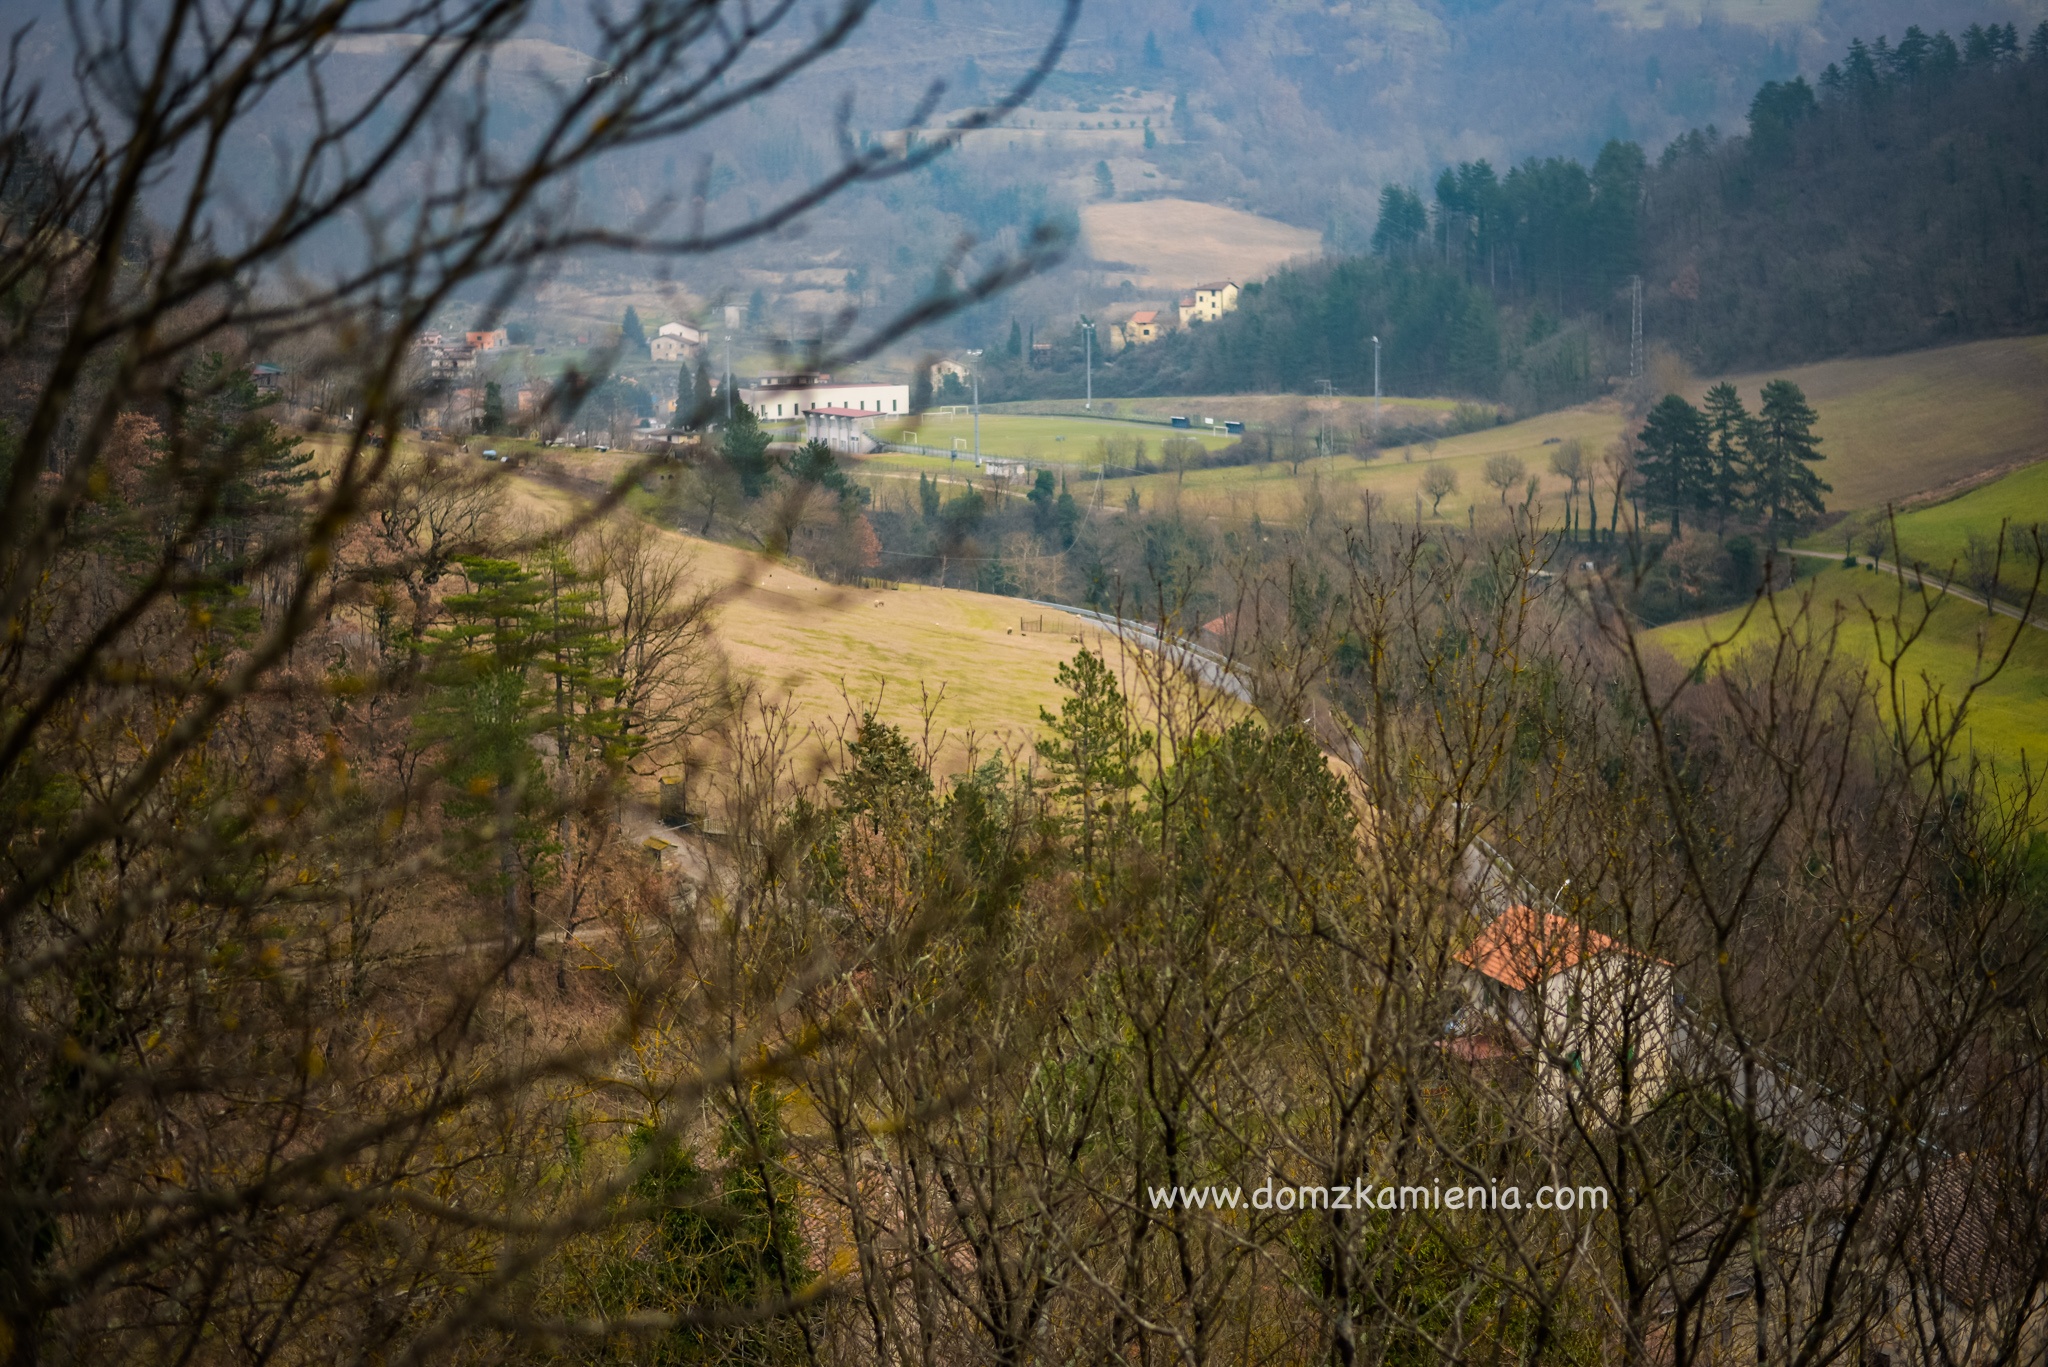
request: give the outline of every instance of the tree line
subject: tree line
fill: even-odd
[[[1675,139],[1653,162],[1636,143],[1610,140],[1589,167],[1569,157],[1530,158],[1502,173],[1483,158],[1444,168],[1426,198],[1402,184],[1381,188],[1371,256],[1285,270],[1247,290],[1239,312],[1097,364],[1102,393],[1312,392],[1325,380],[1343,393],[1371,392],[1370,336],[1383,339],[1382,383],[1403,394],[1451,393],[1505,401],[1525,412],[1589,398],[1628,367],[1632,277],[1642,277],[1647,335],[1706,371],[1781,364],[2035,329],[2048,320],[2041,185],[2048,180],[2048,27],[2025,38],[2010,25],[1971,25],[1960,40],[1911,26],[1898,44],[1856,42],[1816,80],[1768,81],[1751,100],[1745,137],[1700,128]],[[989,389],[996,398],[1065,393],[1082,359],[1079,333],[1058,339],[1050,371],[1036,372],[991,350]]]

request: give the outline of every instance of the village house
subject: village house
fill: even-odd
[[[1167,322],[1159,317],[1159,309],[1138,309],[1129,319],[1110,325],[1110,351],[1113,355],[1126,346],[1146,346],[1158,340],[1167,333]]]
[[[465,343],[473,352],[486,352],[503,348],[509,345],[508,333],[503,329],[490,329],[488,330],[472,330],[465,333]]]
[[[1675,1005],[1671,966],[1555,912],[1516,903],[1491,919],[1455,958],[1467,970],[1465,988],[1473,1015],[1504,1030],[1533,1073],[1535,1109],[1547,1123],[1562,1123],[1576,1107],[1582,1115],[1613,1118],[1625,1099],[1633,1110],[1647,1107],[1663,1092],[1670,1068],[1675,1026]]]
[[[848,410],[873,416],[907,415],[910,409],[909,387],[903,384],[834,382],[828,373],[800,372],[762,377],[751,385],[740,386],[738,397],[764,422],[800,420],[811,408]]]
[[[660,334],[650,339],[648,343],[652,362],[673,363],[684,360],[693,348],[678,335]]]
[[[1237,283],[1228,281],[1216,281],[1195,286],[1191,292],[1182,296],[1178,309],[1181,325],[1186,326],[1194,322],[1212,322],[1220,320],[1224,314],[1237,309],[1240,291]]]
[[[671,321],[661,325],[656,335],[660,337],[676,338],[683,346],[694,348],[703,346],[708,336],[704,330],[692,324],[679,321]]]

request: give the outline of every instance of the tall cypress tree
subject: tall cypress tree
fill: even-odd
[[[1817,449],[1819,440],[1811,431],[1818,416],[1797,384],[1783,379],[1770,381],[1762,390],[1760,410],[1752,429],[1750,511],[1775,544],[1779,536],[1824,513],[1823,494],[1832,488],[1810,467],[1825,457]]]

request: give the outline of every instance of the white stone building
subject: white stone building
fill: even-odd
[[[739,400],[753,408],[757,417],[767,423],[799,420],[812,408],[849,410],[881,418],[908,416],[910,409],[908,384],[834,383],[830,374],[802,372],[764,377],[739,389]]]

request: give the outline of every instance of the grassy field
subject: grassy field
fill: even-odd
[[[1369,463],[1349,454],[1303,461],[1298,471],[1286,462],[1191,471],[1183,477],[1161,474],[1107,481],[1104,502],[1119,507],[1135,487],[1145,508],[1177,503],[1186,515],[1228,520],[1292,518],[1312,489],[1327,502],[1350,508],[1368,491],[1399,516],[1413,516],[1418,498],[1424,517],[1445,523],[1499,516],[1499,494],[1484,482],[1483,469],[1490,456],[1506,453],[1522,460],[1528,474],[1540,476],[1544,506],[1558,510],[1567,486],[1547,467],[1553,440],[1578,439],[1595,455],[1620,434],[1624,422],[1618,405],[1604,404],[1547,414],[1524,421],[1441,440],[1433,450],[1423,445],[1388,450]],[[1433,464],[1448,468],[1458,477],[1458,490],[1444,498],[1436,515],[1420,485]],[[1509,495],[1514,502],[1523,496],[1519,487]]]
[[[827,583],[783,562],[664,529],[659,534],[672,553],[688,561],[693,582],[719,590],[715,637],[732,672],[756,686],[763,699],[783,705],[811,737],[798,749],[815,753],[864,709],[934,745],[942,772],[961,772],[973,757],[1028,748],[1038,731],[1039,708],[1057,710],[1063,696],[1054,679],[1058,666],[1086,645],[1127,668],[1122,643],[1061,614],[1042,612],[1014,598],[912,585],[865,591]],[[576,497],[535,478],[513,477],[506,481],[518,510],[536,518],[560,519],[576,507]],[[548,457],[595,479],[609,479],[625,466],[622,457],[553,453]],[[1033,629],[1020,631],[1020,618],[1029,618]]]
[[[2005,670],[1982,687],[1970,702],[1965,722],[1973,746],[2008,771],[2024,756],[2037,765],[2048,758],[2048,633],[1957,599],[1942,597],[1928,613],[1925,635],[1905,654],[1898,672],[1908,708],[1915,708],[1935,692],[1952,704],[2019,634],[2018,644]],[[1880,633],[1871,625],[1869,610],[1888,618],[1900,606],[1898,580],[1873,571],[1829,568],[1778,594],[1779,613],[1788,619],[1802,602],[1812,606],[1796,628],[1802,642],[1821,643],[1838,619],[1837,654],[1875,671],[1880,663]],[[1743,613],[1737,610],[1656,629],[1647,636],[1684,664],[1693,664],[1709,643],[1734,633]],[[1775,639],[1770,614],[1758,610],[1744,630],[1708,664],[1710,669],[1724,666],[1748,646]],[[1904,614],[1909,625],[1920,620],[1919,595],[1909,590]]]
[[[2033,567],[2017,537],[2031,524],[2048,528],[2048,459],[1979,486],[1955,498],[1898,513],[1889,528],[1878,510],[1853,524],[1855,550],[1865,554],[1870,536],[1887,535],[1886,559],[1892,556],[1888,535],[1895,529],[1899,554],[1908,563],[1918,563],[1932,572],[1961,572],[1972,535],[1995,545],[2001,524],[2006,523],[2006,555],[2001,578],[2017,590],[2032,582]],[[1851,523],[1809,539],[1814,547],[1832,550],[1842,545]]]
[[[1818,412],[1824,462],[1817,470],[1833,487],[1827,506],[1840,512],[1878,507],[1979,477],[1986,472],[2048,458],[2048,336],[1993,340],[1884,357],[1852,359],[1730,377],[1753,408],[1762,382],[1782,376],[1800,385]],[[1690,396],[1698,400],[1711,380],[1695,382]]]
[[[1175,198],[1087,204],[1080,210],[1083,246],[1104,273],[1131,279],[1141,289],[1175,293],[1199,283],[1226,278],[1240,283],[1265,277],[1292,259],[1321,254],[1321,234],[1229,207]]]
[[[982,454],[1028,460],[1037,463],[1091,468],[1104,458],[1097,449],[1103,440],[1143,440],[1150,457],[1156,460],[1161,443],[1171,435],[1189,436],[1211,450],[1230,445],[1234,437],[1199,429],[1180,430],[1144,424],[1085,417],[1029,416],[991,413],[985,408],[979,421]],[[975,424],[970,413],[949,414],[933,411],[899,425],[877,428],[882,439],[950,449],[956,441],[963,444],[963,457],[973,449]],[[931,459],[948,465],[946,458],[913,458],[901,468],[924,468]],[[897,457],[878,457],[866,463],[887,465]]]
[[[1335,395],[1251,394],[1150,397],[1097,399],[1091,414],[1081,398],[1019,401],[983,406],[984,417],[993,412],[1061,416],[1129,417],[1162,424],[1177,415],[1214,419],[1219,423],[1229,418],[1257,425],[1284,423],[1297,412],[1334,414],[1345,427],[1369,420],[1374,401],[1369,396]],[[1382,400],[1382,423],[1389,428],[1440,419],[1457,406],[1457,399],[1388,397]]]
[[[1850,514],[1940,493],[2048,457],[2048,337],[2029,337],[1730,376],[1753,408],[1762,382],[1783,376],[1801,385],[1818,411],[1829,509]],[[1134,486],[1147,506],[1177,498],[1184,510],[1209,518],[1284,517],[1298,509],[1313,480],[1324,499],[1350,503],[1367,490],[1412,516],[1423,474],[1432,462],[1445,464],[1458,476],[1459,489],[1442,501],[1442,518],[1460,521],[1499,512],[1499,495],[1482,481],[1486,458],[1499,452],[1517,456],[1539,481],[1542,504],[1556,521],[1567,486],[1548,469],[1548,438],[1578,438],[1595,458],[1624,431],[1624,416],[1617,402],[1603,401],[1441,441],[1433,451],[1420,447],[1386,452],[1370,465],[1347,455],[1306,462],[1298,472],[1282,464],[1193,472],[1183,482],[1167,474],[1108,482],[1105,500],[1119,505]],[[2006,492],[1924,520],[1930,555],[1968,535],[1952,529],[1992,511],[1985,526],[1994,533],[1998,517],[2048,518],[2041,486],[2029,480],[2006,486]],[[1301,396],[1236,396],[1220,398],[1117,401],[1136,413],[1167,405],[1175,412],[1224,411],[1256,421],[1270,421],[1263,408],[1318,402]],[[1838,549],[1841,536],[1822,533],[1812,544]],[[1452,401],[1400,401],[1404,406],[1449,408]],[[1702,396],[1711,379],[1690,385],[1693,398]],[[1346,412],[1371,401],[1346,397]]]

